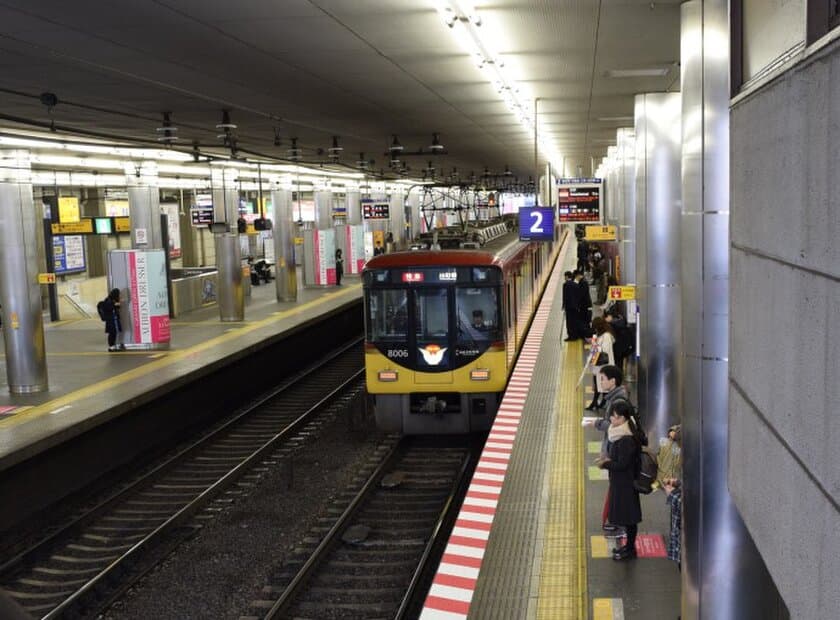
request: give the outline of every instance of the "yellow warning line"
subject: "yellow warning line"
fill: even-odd
[[[36,406],[26,412],[12,416],[5,420],[0,421],[0,429],[17,425],[24,421],[47,414],[59,407],[71,404],[83,399],[96,396],[107,390],[128,382],[162,370],[189,357],[194,357],[206,350],[267,326],[287,317],[302,313],[330,299],[347,296],[351,293],[356,294],[361,287],[360,283],[324,295],[288,310],[272,314],[268,318],[248,324],[188,348],[170,352],[166,357],[150,362],[139,367],[100,381],[96,383]],[[110,353],[115,357],[123,353]]]
[[[583,459],[580,448],[583,436],[580,418],[582,399],[577,384],[582,353],[580,342],[573,342],[566,346],[561,383],[555,401],[555,410],[558,414],[549,479],[549,494],[545,543],[540,572],[539,595],[536,619],[557,620],[563,619],[578,620],[586,618],[588,610],[586,541],[585,536],[585,511]]]

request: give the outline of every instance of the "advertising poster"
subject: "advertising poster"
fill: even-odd
[[[320,285],[336,285],[335,260],[334,251],[335,245],[334,230],[330,229],[313,231],[314,251],[313,261],[314,265],[315,284]]]
[[[353,274],[361,274],[365,264],[365,238],[363,225],[349,225],[345,228],[347,237],[345,246],[348,254],[346,262],[348,266],[348,273]]]
[[[160,203],[160,211],[167,216],[167,221],[169,244],[169,258],[179,258],[181,255],[180,224],[179,219],[179,203],[171,202],[166,203]]]
[[[59,275],[73,273],[82,272],[86,270],[85,249],[84,241],[82,236],[72,235],[59,235],[53,237],[54,273]]]
[[[168,343],[170,339],[170,325],[164,256],[162,251],[148,251],[136,250],[128,252],[128,276],[130,291],[130,299],[133,322],[132,327],[134,344]]]

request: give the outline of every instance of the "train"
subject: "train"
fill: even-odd
[[[520,242],[515,220],[505,218],[459,236],[443,235],[447,245],[441,247],[437,237],[427,245],[433,249],[414,249],[375,256],[367,262],[363,275],[365,326],[364,356],[367,392],[374,411],[376,425],[385,432],[405,434],[464,434],[490,430],[514,363],[561,246],[568,240],[568,229],[554,242]]]

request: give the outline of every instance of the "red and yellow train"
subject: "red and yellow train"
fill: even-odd
[[[377,256],[368,262],[363,274],[366,330],[365,355],[367,391],[374,401],[376,423],[383,431],[407,434],[457,434],[490,430],[510,372],[558,252],[567,239],[567,231],[554,243],[520,242],[517,230],[496,224],[498,236],[477,249],[454,249],[407,251]]]

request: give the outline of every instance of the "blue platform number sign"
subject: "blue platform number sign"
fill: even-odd
[[[521,241],[546,241],[550,242],[555,240],[554,232],[555,226],[555,211],[553,207],[521,207],[519,211],[519,236]]]

